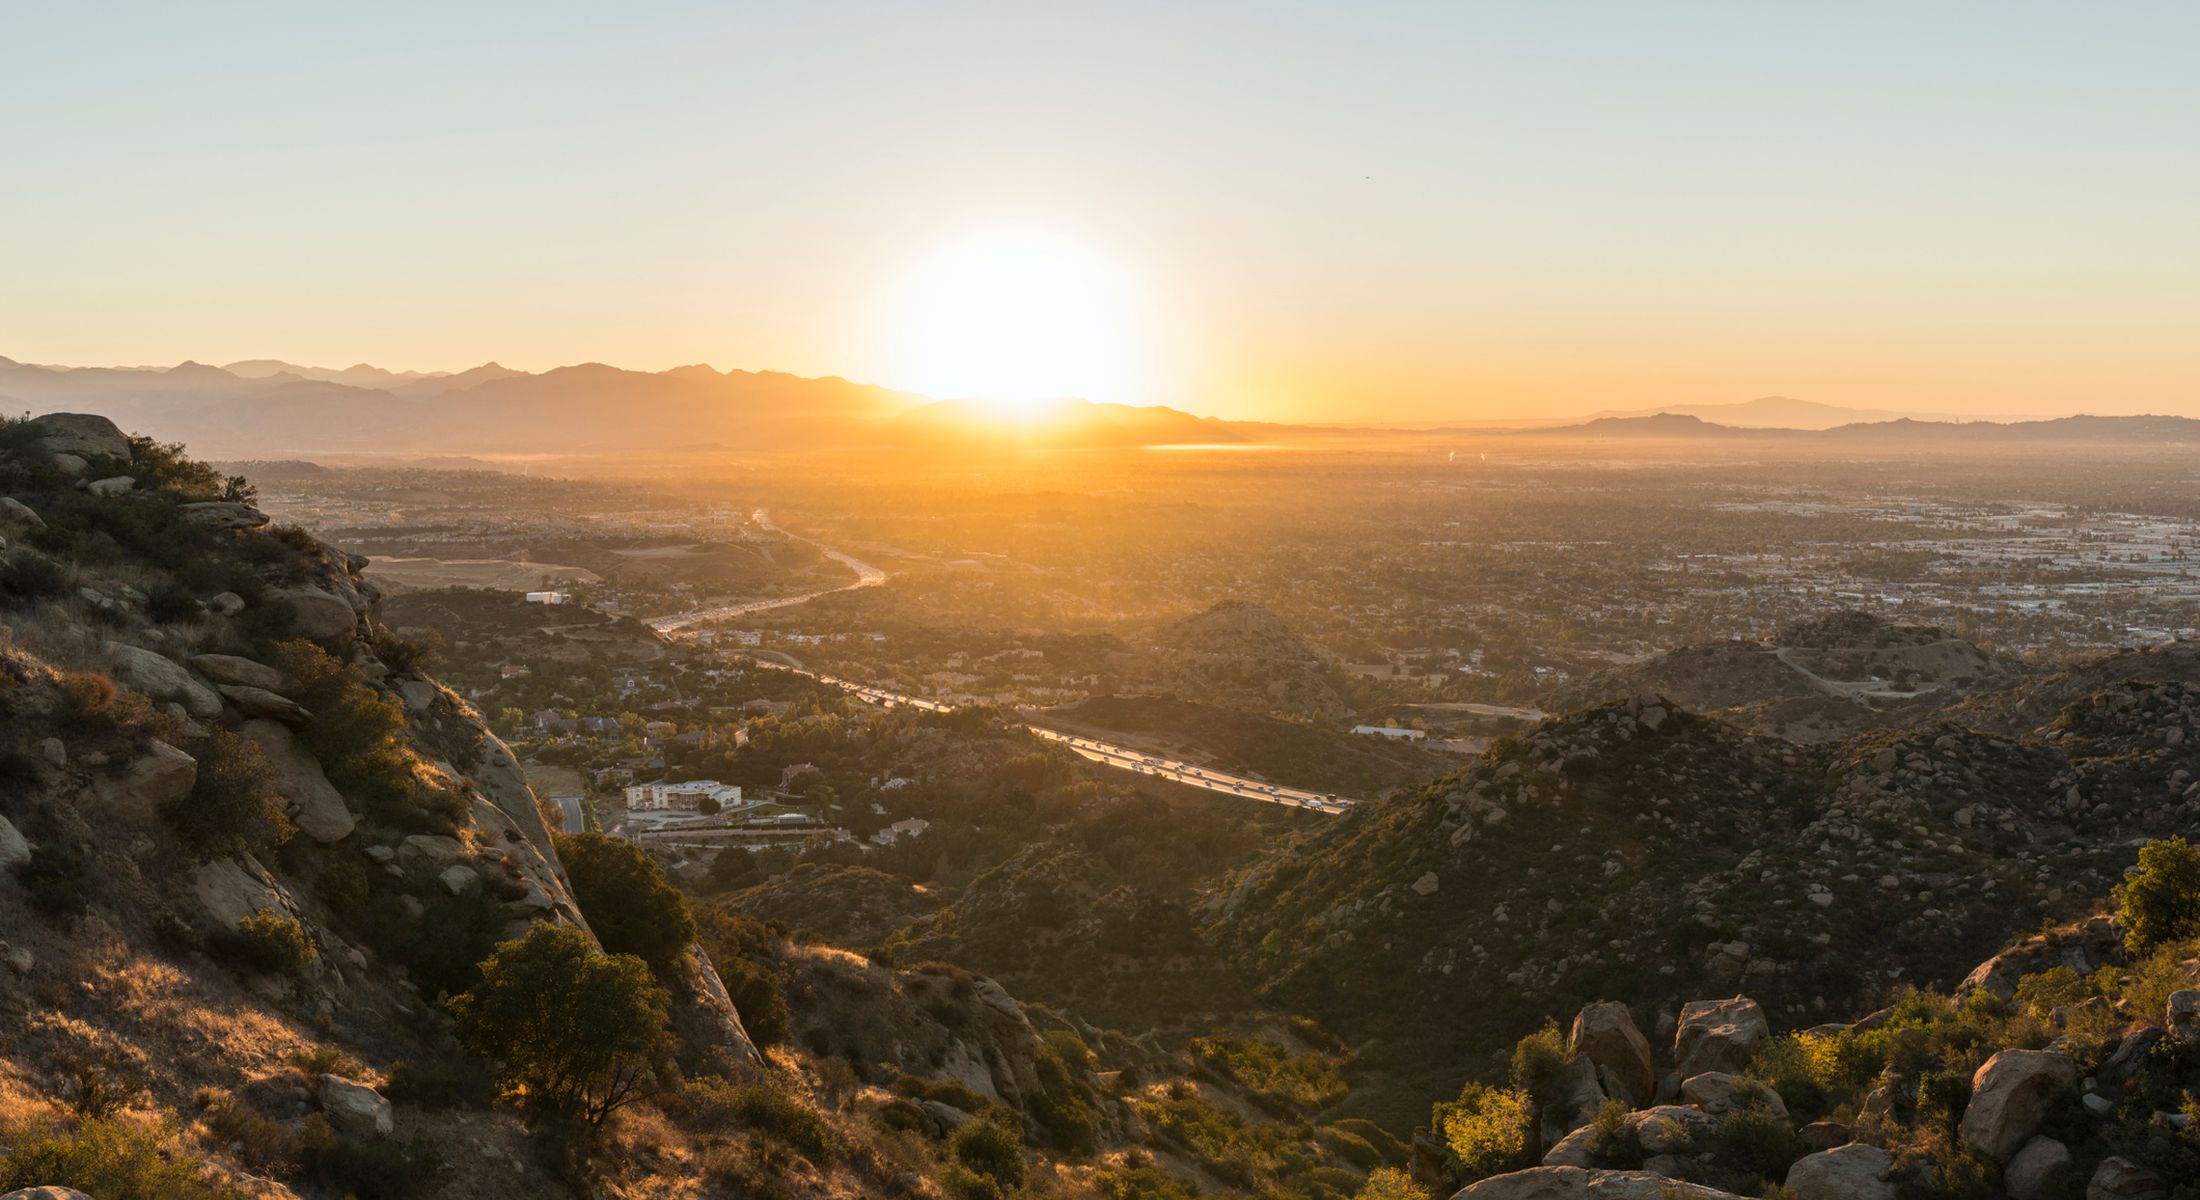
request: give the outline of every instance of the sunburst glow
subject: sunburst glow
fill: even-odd
[[[890,292],[887,313],[891,379],[901,386],[936,397],[978,399],[1002,417],[1035,418],[1063,398],[1139,403],[1146,362],[1135,289],[1123,268],[1092,247],[1046,230],[1017,229],[980,232],[944,244],[918,262]]]

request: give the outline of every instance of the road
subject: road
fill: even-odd
[[[1089,761],[1187,786],[1238,797],[1334,815],[1349,809],[1355,801],[1344,797],[1262,782],[1027,723],[1024,727],[1041,738],[1061,744]],[[817,547],[825,555],[857,572],[857,582],[805,594],[692,611],[651,619],[646,623],[662,634],[673,634],[693,625],[805,603],[816,598],[884,583],[887,573],[849,555],[771,524],[765,509],[754,512],[756,523]],[[933,712],[953,712],[953,706],[929,699],[907,695],[765,659],[753,653],[740,656],[760,667],[789,671],[844,690],[864,700],[889,707],[906,706]]]
[[[844,585],[796,595],[696,610],[649,619],[644,623],[661,633],[670,633],[692,625],[802,604],[824,596],[882,584],[887,578],[886,572],[845,553],[800,536],[775,525],[769,519],[767,510],[759,509],[752,514],[755,522],[763,527],[815,546],[829,558],[856,571],[857,581]]]

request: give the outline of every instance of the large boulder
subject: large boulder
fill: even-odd
[[[1689,1104],[1717,1117],[1754,1108],[1769,1112],[1783,1119],[1788,1118],[1788,1111],[1777,1091],[1762,1082],[1724,1072],[1708,1072],[1690,1077],[1681,1084],[1682,1098]]]
[[[1615,1002],[1598,1002],[1582,1008],[1572,1025],[1571,1041],[1574,1052],[1594,1062],[1603,1091],[1637,1109],[1650,1103],[1654,1096],[1656,1080],[1650,1046],[1633,1021],[1625,1005]]]
[[[191,656],[188,661],[190,666],[204,677],[216,684],[258,688],[294,699],[298,691],[297,683],[275,668],[250,658],[226,654],[210,653]]]
[[[1898,1200],[1898,1188],[1887,1179],[1894,1166],[1892,1156],[1882,1149],[1861,1143],[1852,1144],[1805,1156],[1791,1165],[1785,1185],[1795,1200]]]
[[[157,698],[177,702],[193,717],[211,718],[220,716],[223,706],[221,697],[182,666],[159,654],[127,643],[109,640],[102,643],[102,650],[112,667],[114,676],[119,683]]]
[[[1760,1006],[1753,1000],[1738,996],[1729,1000],[1689,1002],[1682,1008],[1675,1034],[1675,1070],[1683,1079],[1714,1070],[1738,1074],[1746,1069],[1757,1046],[1769,1036],[1769,1026]]]
[[[339,1130],[356,1135],[388,1136],[395,1130],[391,1103],[373,1088],[334,1074],[322,1074],[318,1081],[317,1093],[320,1105]]]
[[[103,806],[130,813],[140,821],[148,820],[163,806],[181,801],[191,793],[197,779],[197,761],[188,754],[155,738],[148,743],[145,752],[120,765],[119,772],[97,776],[93,787]]]
[[[291,815],[298,828],[319,843],[331,844],[351,835],[357,824],[341,794],[328,781],[319,763],[283,723],[268,719],[254,719],[244,723],[242,733],[259,747],[278,777],[278,790],[291,804]]]
[[[217,684],[216,691],[247,718],[263,718],[275,720],[294,727],[301,727],[310,721],[310,713],[293,700],[263,688],[228,684]]]
[[[2172,1034],[2181,1039],[2189,1041],[2200,1035],[2200,990],[2180,989],[2170,994],[2165,1007],[2165,1025]]]
[[[214,860],[199,867],[192,877],[192,889],[216,927],[225,932],[233,932],[245,917],[266,909],[292,916],[292,906],[287,895],[266,870],[248,856]]]
[[[225,501],[209,501],[179,505],[179,513],[188,521],[194,524],[219,530],[250,529],[268,525],[270,517],[247,504]]]
[[[2086,1200],[2166,1200],[2169,1194],[2166,1184],[2158,1175],[2122,1157],[2110,1157],[2102,1161],[2089,1181],[2086,1191]]]
[[[1605,1099],[1594,1063],[1585,1056],[1575,1055],[1567,1060],[1558,1071],[1536,1089],[1543,1145],[1555,1144],[1573,1130],[1589,1123]]]
[[[1971,1098],[1960,1124],[1961,1141],[1973,1152],[1998,1164],[2006,1164],[2036,1131],[2049,1103],[2076,1083],[2077,1069],[2068,1057],[2051,1051],[2003,1050],[1992,1056],[1974,1073]]]
[[[1687,1154],[1717,1134],[1721,1120],[1694,1107],[1662,1105],[1627,1115],[1626,1124],[1643,1150],[1650,1154]]]
[[[0,1200],[95,1200],[90,1196],[73,1188],[57,1185],[41,1185],[15,1190],[0,1196]]]
[[[2073,1169],[2074,1157],[2062,1142],[2043,1136],[2035,1136],[2028,1141],[2009,1162],[2003,1173],[2003,1186],[2013,1200],[2045,1200],[2056,1193],[2060,1175]]]
[[[31,855],[31,847],[27,840],[6,817],[0,815],[0,871],[9,870],[29,859]]]
[[[300,635],[315,640],[325,640],[353,633],[358,625],[359,613],[347,599],[327,589],[308,585],[282,589],[275,593],[282,600],[290,604],[295,615],[295,628]]]
[[[1565,1166],[1545,1166],[1496,1176],[1474,1183],[1454,1194],[1450,1200],[1737,1200],[1732,1193],[1643,1171],[1602,1170]]]
[[[103,457],[127,460],[131,453],[129,440],[111,419],[95,414],[69,413],[52,413],[37,417],[29,424],[39,434],[32,444],[33,448],[48,455],[66,453],[85,458]]]
[[[37,512],[13,497],[0,497],[0,528],[17,533],[44,528],[46,524]]]
[[[92,481],[84,485],[86,491],[95,496],[108,497],[128,494],[136,487],[133,476],[119,475]]]

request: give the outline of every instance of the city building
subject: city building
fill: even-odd
[[[712,780],[695,780],[675,783],[660,782],[629,786],[624,789],[626,805],[630,811],[676,810],[691,811],[698,809],[705,799],[715,801],[722,811],[731,811],[744,807],[741,787]]]

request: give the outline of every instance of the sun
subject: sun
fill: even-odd
[[[1041,229],[1007,228],[978,231],[943,243],[919,259],[890,292],[886,309],[890,360],[886,374],[896,385],[934,397],[977,400],[1001,418],[1036,419],[1068,397],[1109,402],[1139,402],[1144,361],[1137,329],[1142,312],[1128,273],[1101,251],[1062,234]]]

